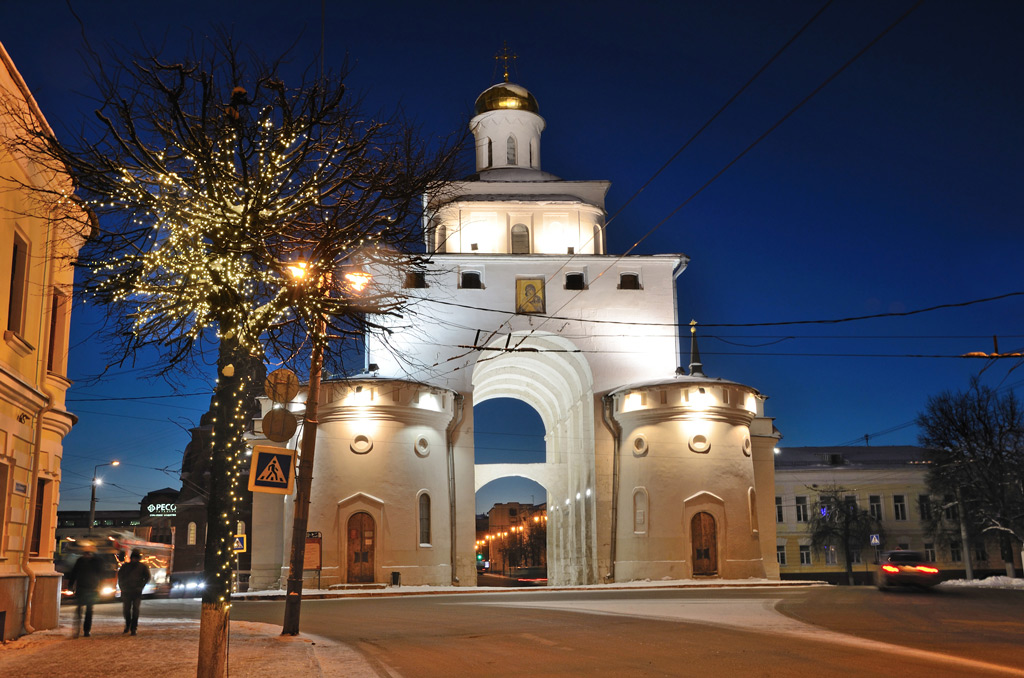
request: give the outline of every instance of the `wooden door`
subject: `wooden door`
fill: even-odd
[[[717,575],[717,540],[715,520],[709,513],[699,512],[691,519],[691,535],[693,562],[693,575],[698,576]]]
[[[352,515],[348,522],[347,557],[347,583],[374,583],[374,563],[375,527],[373,518],[368,513],[359,512]]]

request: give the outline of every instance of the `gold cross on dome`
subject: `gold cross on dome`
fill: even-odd
[[[497,53],[494,57],[496,61],[501,60],[503,61],[503,66],[504,82],[509,82],[509,64],[510,60],[514,62],[518,58],[516,54],[510,52],[507,45],[507,41],[503,41],[503,48],[501,52]]]

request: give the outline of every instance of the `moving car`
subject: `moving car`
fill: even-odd
[[[884,590],[891,586],[912,586],[922,588],[928,588],[940,583],[941,579],[939,570],[934,564],[925,559],[921,552],[899,550],[883,553],[881,557],[878,569],[875,574],[875,583],[879,590]]]
[[[108,601],[120,596],[117,584],[117,571],[129,558],[131,551],[138,549],[143,553],[142,561],[150,570],[151,578],[143,593],[147,596],[167,596],[170,591],[170,572],[173,560],[173,545],[143,540],[132,533],[113,530],[98,530],[95,535],[65,538],[58,543],[55,568],[65,575],[70,572],[85,547],[91,547],[104,566],[104,577],[98,592],[100,601]],[[62,589],[62,600],[74,598],[74,592],[70,589]]]

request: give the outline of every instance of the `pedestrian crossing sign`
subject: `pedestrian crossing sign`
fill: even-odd
[[[236,553],[241,553],[247,551],[247,535],[243,534],[234,535],[233,551]]]
[[[248,487],[250,491],[281,494],[291,494],[294,486],[294,451],[284,448],[266,445],[258,445],[253,448]]]

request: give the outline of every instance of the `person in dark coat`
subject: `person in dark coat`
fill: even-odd
[[[98,598],[100,586],[104,578],[106,568],[102,560],[95,555],[93,547],[85,546],[81,555],[76,561],[68,577],[69,588],[75,591],[76,606],[74,636],[78,637],[81,628],[84,637],[89,637],[92,625],[93,607]],[[83,626],[82,619],[83,607],[85,611]]]
[[[149,568],[141,561],[142,555],[140,551],[136,549],[131,553],[130,560],[119,569],[117,577],[121,595],[125,625],[123,633],[129,633],[136,636],[142,595],[144,588],[151,578]]]

